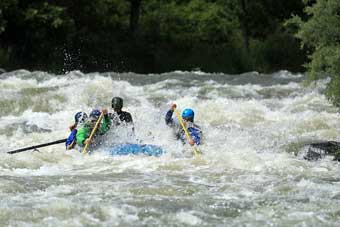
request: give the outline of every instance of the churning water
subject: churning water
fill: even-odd
[[[323,94],[327,79],[305,87],[303,82],[304,76],[283,71],[269,75],[250,73],[240,75],[210,74],[199,72],[174,72],[162,74],[141,75],[130,73],[83,74],[75,71],[65,75],[53,75],[41,72],[19,71],[0,74],[0,226],[311,226],[338,226],[340,219],[340,164],[327,158],[314,162],[305,161],[295,147],[307,141],[320,140],[340,140],[340,118],[336,108],[329,103]],[[5,153],[11,150],[66,138],[75,113],[80,110],[88,112],[95,107],[109,109],[112,96],[124,97],[124,109],[132,114],[135,124],[136,138],[125,138],[161,146],[167,152],[160,157],[138,156],[109,156],[99,151],[84,156],[76,151],[66,151],[63,144],[41,148],[39,152],[28,151],[12,155]],[[171,102],[175,102],[180,110],[190,106],[195,112],[195,121],[203,128],[204,144],[198,149],[204,154],[199,158],[191,158],[191,149],[176,141],[171,131],[164,123],[164,116]],[[106,136],[108,140],[122,139],[123,133],[113,131]]]

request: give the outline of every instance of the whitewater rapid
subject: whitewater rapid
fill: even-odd
[[[315,140],[340,140],[340,115],[323,94],[328,79],[308,85],[304,82],[305,76],[284,71],[266,75],[253,72],[237,75],[229,75],[220,73],[188,72],[177,71],[162,74],[108,73],[96,73],[86,74],[76,71],[63,75],[55,75],[44,72],[18,71],[0,74],[0,226],[250,226],[337,226],[340,221],[340,164],[327,158],[314,162],[305,161],[296,145]],[[99,151],[85,156],[75,151],[66,151],[63,144],[40,148],[38,152],[28,151],[13,155],[5,154],[10,150],[66,138],[69,133],[68,126],[73,123],[75,113],[79,111],[89,112],[93,108],[110,108],[111,99],[114,95],[124,98],[124,109],[132,114],[135,126],[136,138],[125,137],[126,133],[112,131],[106,137],[113,142],[123,140],[159,145],[167,152],[160,157],[138,156],[110,156]],[[190,148],[176,141],[171,131],[164,123],[164,115],[174,101],[180,110],[189,107],[195,111],[195,122],[202,127],[204,138],[199,150],[203,153],[200,158],[193,158]]]

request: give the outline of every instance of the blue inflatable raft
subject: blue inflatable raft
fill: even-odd
[[[125,143],[123,144],[117,144],[113,145],[109,151],[107,152],[111,155],[135,155],[142,154],[150,156],[159,156],[163,154],[164,152],[162,148],[160,146],[147,144],[137,144],[129,143]]]

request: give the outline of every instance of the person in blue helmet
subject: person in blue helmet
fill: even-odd
[[[94,143],[92,142],[94,141],[90,141],[89,137],[93,129],[101,114],[101,111],[97,109],[93,109],[90,114],[88,119],[81,126],[77,131],[76,136],[76,142],[79,146],[83,146],[86,144]],[[104,114],[104,116],[101,121],[98,128],[95,133],[94,135],[94,139],[99,135],[103,135],[109,130],[112,123],[111,122],[111,118],[109,117],[107,109],[103,109],[102,111]]]
[[[168,110],[165,116],[165,123],[172,128],[174,128],[175,132],[176,138],[181,140],[184,144],[187,141],[192,146],[201,144],[202,135],[202,131],[198,125],[194,124],[194,115],[195,115],[193,110],[189,108],[184,109],[181,116],[184,124],[189,134],[190,138],[189,140],[186,138],[185,133],[180,124],[179,123],[174,121],[172,116],[176,108],[176,104],[172,104],[171,108]]]
[[[86,113],[81,111],[79,112],[77,112],[74,117],[75,121],[76,122],[69,127],[69,128],[71,132],[65,143],[67,151],[68,150],[73,149],[76,143],[76,140],[77,128],[85,122],[88,117]]]

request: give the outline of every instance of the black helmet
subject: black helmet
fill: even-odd
[[[122,109],[123,105],[123,99],[119,97],[114,97],[112,100],[112,108],[114,109],[118,109],[118,110]]]

